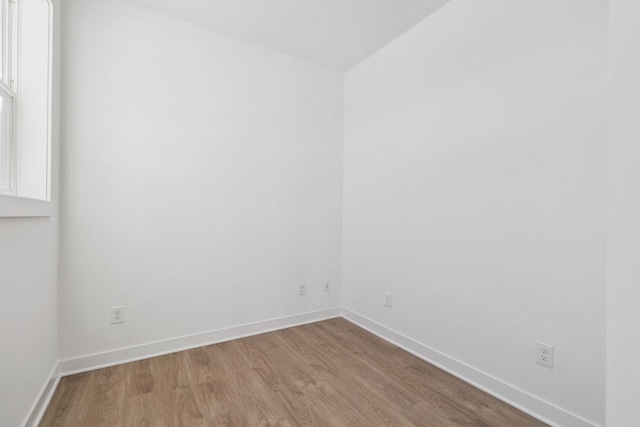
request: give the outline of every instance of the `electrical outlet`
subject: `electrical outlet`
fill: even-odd
[[[551,368],[553,368],[553,346],[548,344],[540,343],[542,342],[537,342],[536,355],[536,362],[541,365]]]
[[[392,294],[390,293],[385,293],[385,301],[384,305],[389,308],[393,307],[392,306]]]
[[[324,292],[329,292],[331,289],[331,285],[329,280],[325,280],[324,285]]]
[[[304,283],[300,283],[298,289],[298,294],[299,296],[303,296],[306,295],[306,284]]]
[[[115,306],[111,308],[111,324],[125,323],[124,322],[124,306]]]

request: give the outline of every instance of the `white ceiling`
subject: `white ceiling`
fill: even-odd
[[[257,45],[341,71],[346,71],[384,46],[445,4],[449,0],[127,0],[133,3],[159,11]]]

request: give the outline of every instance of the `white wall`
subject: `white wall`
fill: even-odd
[[[64,30],[64,127],[61,268],[61,359],[74,357],[282,316],[337,306],[340,298],[342,122],[342,74],[259,48],[121,1],[70,0],[65,3]],[[110,306],[125,305],[125,324],[110,326]],[[297,283],[306,282],[308,289],[305,298],[297,295]],[[321,291],[323,280],[332,279],[333,292]]]
[[[640,3],[636,0],[611,0],[611,72],[609,174],[609,241],[607,300],[607,427],[624,427],[637,424],[640,417],[640,406],[637,398],[640,379],[640,282],[640,120],[640,51],[639,47],[640,33]]]
[[[0,426],[20,426],[28,414],[57,362],[58,355],[57,300],[57,220],[53,218],[0,218],[0,301],[4,302],[0,313]]]
[[[58,129],[59,111],[54,107],[54,115],[52,155],[52,189],[53,217],[0,218],[0,299],[2,306],[0,313],[0,426],[20,426],[24,423],[48,382],[58,360],[58,223],[57,211],[58,197],[58,156],[59,150]],[[58,90],[59,72],[59,35],[56,30],[54,37],[55,52],[54,59],[54,106],[59,102]],[[54,0],[54,17],[57,28],[59,24],[61,1]]]
[[[608,2],[601,0],[547,0],[520,2],[505,0],[455,0],[345,75],[344,219],[343,274],[345,307],[528,393],[597,424],[604,423],[605,359],[605,294]],[[535,341],[555,344],[555,366],[553,370],[535,364]],[[393,293],[393,309],[384,308],[384,291]]]

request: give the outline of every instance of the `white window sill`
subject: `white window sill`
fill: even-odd
[[[0,218],[15,217],[49,217],[54,216],[54,210],[53,203],[49,201],[6,195],[0,195]]]

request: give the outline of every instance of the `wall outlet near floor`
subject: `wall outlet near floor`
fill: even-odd
[[[298,286],[298,294],[299,296],[303,296],[306,295],[306,284],[304,283],[300,283]]]
[[[392,294],[387,292],[386,294],[385,292],[385,301],[384,305],[389,308],[393,307],[392,306]]]
[[[536,342],[536,363],[553,369],[553,346],[548,344],[540,343],[542,342]]]
[[[328,292],[332,289],[331,288],[330,280],[326,280],[325,279],[323,288],[324,292]]]
[[[111,324],[125,323],[124,322],[124,306],[113,306],[111,309]]]

